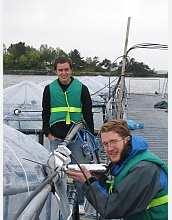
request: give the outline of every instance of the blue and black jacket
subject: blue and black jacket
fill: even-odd
[[[122,163],[117,165],[113,164],[111,168],[110,172],[114,179],[113,189],[113,193],[109,195],[109,191],[97,180],[91,180],[91,187],[86,183],[83,184],[83,188],[85,192],[86,197],[93,207],[97,209],[101,216],[104,218],[112,219],[113,218],[122,218],[125,220],[135,219],[139,220],[146,220],[159,219],[163,220],[168,219],[168,202],[167,204],[168,196],[168,183],[167,166],[155,155],[151,153],[148,149],[148,144],[140,137],[136,136],[132,136],[131,145],[132,146],[131,151],[125,160],[122,161]],[[95,198],[98,202],[98,207],[96,208],[96,205]],[[92,189],[95,192],[93,197],[92,193]]]

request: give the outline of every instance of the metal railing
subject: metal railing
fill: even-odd
[[[147,79],[143,79],[137,78],[139,79],[130,79],[129,82],[129,88],[128,92],[130,95],[131,91],[131,81],[137,81],[135,80],[139,81],[137,80],[144,81],[150,81],[150,79],[145,78]],[[158,85],[157,84],[158,91],[155,92],[161,93],[160,92],[160,79],[151,79],[151,81],[157,81]],[[145,87],[146,85],[146,90],[148,90],[147,87],[148,87],[148,83],[146,83]],[[137,91],[138,94],[139,92],[140,94],[140,91]],[[152,84],[149,86],[152,87]],[[137,88],[140,90],[140,87]],[[136,90],[135,92],[132,93],[136,93]]]

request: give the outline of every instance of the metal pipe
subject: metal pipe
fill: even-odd
[[[35,214],[39,209],[41,206],[45,201],[48,195],[51,191],[51,186],[52,185],[48,184],[42,189],[42,191],[33,198],[31,203],[28,204],[28,205],[18,218],[18,220],[28,220],[32,219]]]
[[[76,124],[73,128],[71,132],[66,136],[64,140],[61,144],[62,145],[63,145],[67,146],[72,139],[79,130],[83,125],[83,122]]]
[[[39,140],[39,142],[42,146],[44,142],[44,140],[43,142],[44,138],[44,133],[42,129],[15,129],[25,134],[38,134]]]

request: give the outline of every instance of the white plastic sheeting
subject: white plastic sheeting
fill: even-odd
[[[22,81],[22,82],[4,89],[3,92],[3,120],[4,124],[6,124],[16,129],[25,129],[25,133],[27,134],[33,139],[38,142],[39,142],[39,132],[42,128],[42,102],[43,88],[41,87],[37,84],[30,81]],[[50,148],[48,139],[47,139],[44,134],[44,140],[43,140],[45,148],[49,150],[49,148]],[[33,129],[35,130],[34,134],[29,134],[28,129]],[[17,114],[18,110],[22,112]]]
[[[100,96],[103,97],[107,97],[109,93],[109,89],[102,84],[93,79],[88,77],[84,77],[84,78],[80,80],[81,82],[87,86],[89,90],[92,90],[95,94]]]
[[[109,85],[109,79],[106,77],[99,75],[92,78],[94,81],[95,81],[100,83],[105,86]]]
[[[80,81],[88,87],[91,96],[92,102],[92,110],[93,114],[94,124],[95,129],[100,129],[100,128],[104,122],[104,117],[103,119],[105,112],[105,106],[109,93],[109,89],[106,87],[107,83],[106,78],[105,78],[101,76],[98,76],[93,78],[85,77],[81,80]],[[101,81],[101,83],[99,82],[97,81]]]
[[[24,134],[9,126],[5,124],[3,126],[3,216],[3,220],[9,220],[13,219],[15,215],[20,208],[24,202],[29,196],[34,189],[42,182],[45,177],[42,167],[42,165],[23,159],[25,158],[45,165],[49,156],[49,152],[41,145],[35,141]],[[45,204],[45,206],[41,214],[41,219],[47,219],[46,216],[51,214],[52,217],[49,219],[58,219],[57,204],[55,199],[51,204],[51,196]],[[56,209],[56,214],[53,210]]]
[[[36,130],[42,129],[42,99],[43,91],[45,86],[52,82],[52,80],[47,80],[43,82],[38,84],[28,81],[22,81],[22,82],[4,89],[3,94],[3,119],[4,123],[16,129],[26,129],[26,135],[27,133],[27,129],[35,129],[35,134],[27,134],[31,137],[38,142],[39,140],[39,136]],[[85,77],[80,81],[88,87],[91,96],[93,109],[92,109],[94,121],[95,128],[100,128],[103,123],[103,108],[105,108],[105,103],[107,98],[108,92],[108,88],[104,87],[104,85],[88,77]],[[44,136],[44,145],[46,149],[50,148],[48,139]],[[15,113],[20,109],[20,114]],[[103,78],[99,75],[99,79],[103,80]]]
[[[3,92],[3,115],[4,123],[9,125],[15,128],[20,129],[31,128],[35,128],[36,121],[42,121],[42,100],[43,88],[38,85],[35,83],[28,81],[22,81],[22,82],[4,89]],[[15,114],[15,110],[19,110],[22,112],[18,114]],[[39,125],[36,126],[36,128],[40,128],[40,122]]]

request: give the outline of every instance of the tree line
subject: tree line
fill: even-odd
[[[122,68],[122,60],[118,62],[113,62],[105,58],[104,60],[100,61],[98,56],[92,57],[94,58],[88,57],[84,60],[80,52],[76,49],[72,50],[68,53],[58,47],[54,49],[55,48],[49,47],[46,43],[45,45],[41,44],[40,48],[38,50],[30,46],[26,46],[24,42],[20,42],[15,44],[11,44],[7,49],[4,43],[3,46],[3,70],[43,70],[50,69],[54,72],[53,65],[57,57],[62,56],[66,56],[72,60],[73,66],[73,72],[77,74],[83,72],[111,72],[112,75],[120,75]],[[133,75],[131,76],[156,76],[155,69],[151,70],[150,67],[142,62],[138,62],[133,58],[129,59],[131,60],[126,59],[126,65],[125,72]]]

